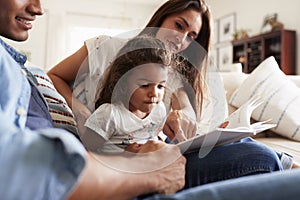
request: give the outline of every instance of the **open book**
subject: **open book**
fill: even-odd
[[[199,133],[194,137],[182,142],[177,144],[183,153],[184,152],[195,150],[201,148],[206,148],[221,145],[227,144],[241,139],[249,136],[253,136],[265,130],[272,128],[276,126],[276,124],[269,124],[267,123],[269,120],[261,122],[258,122],[251,124],[251,116],[254,109],[258,107],[261,103],[258,98],[251,98],[244,104],[228,117],[226,121],[218,128],[208,133],[204,134]]]

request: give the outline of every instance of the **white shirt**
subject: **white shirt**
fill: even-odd
[[[92,111],[94,110],[95,98],[96,91],[98,83],[103,74],[105,70],[111,63],[115,58],[116,54],[127,41],[127,40],[122,38],[118,38],[102,35],[104,36],[100,36],[84,41],[88,51],[89,75],[85,77],[84,83],[85,83],[84,89],[84,93],[86,100],[86,104],[88,108]]]
[[[139,118],[131,112],[121,104],[103,104],[95,110],[95,112],[86,120],[85,126],[89,128],[94,131],[101,136],[107,141],[101,151],[109,152],[124,151],[119,148],[125,148],[127,143],[131,143],[135,142],[140,143],[144,143],[151,139],[156,140],[158,139],[158,135],[162,129],[165,122],[166,116],[166,110],[164,105],[162,102],[153,107],[150,113],[147,117],[143,119]]]

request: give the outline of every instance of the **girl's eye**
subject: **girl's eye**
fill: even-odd
[[[140,84],[139,87],[142,88],[146,88],[150,85],[148,84]]]
[[[165,89],[165,85],[158,85],[157,87],[160,89]]]

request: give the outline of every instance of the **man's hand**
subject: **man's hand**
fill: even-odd
[[[186,162],[185,158],[181,155],[176,161],[162,169],[157,171],[151,172],[153,173],[149,175],[153,177],[154,181],[157,181],[157,186],[155,186],[159,189],[157,191],[158,193],[167,194],[171,194],[176,192],[184,187],[185,183],[185,166]]]

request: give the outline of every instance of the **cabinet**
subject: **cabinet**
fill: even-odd
[[[296,73],[295,71],[296,63],[296,32],[292,30],[279,30],[251,37],[245,39],[237,40],[232,41],[233,49],[233,63],[242,63],[243,68],[243,72],[247,73],[251,73],[263,60],[270,56],[274,56],[280,67],[282,71],[286,74],[292,75]]]

